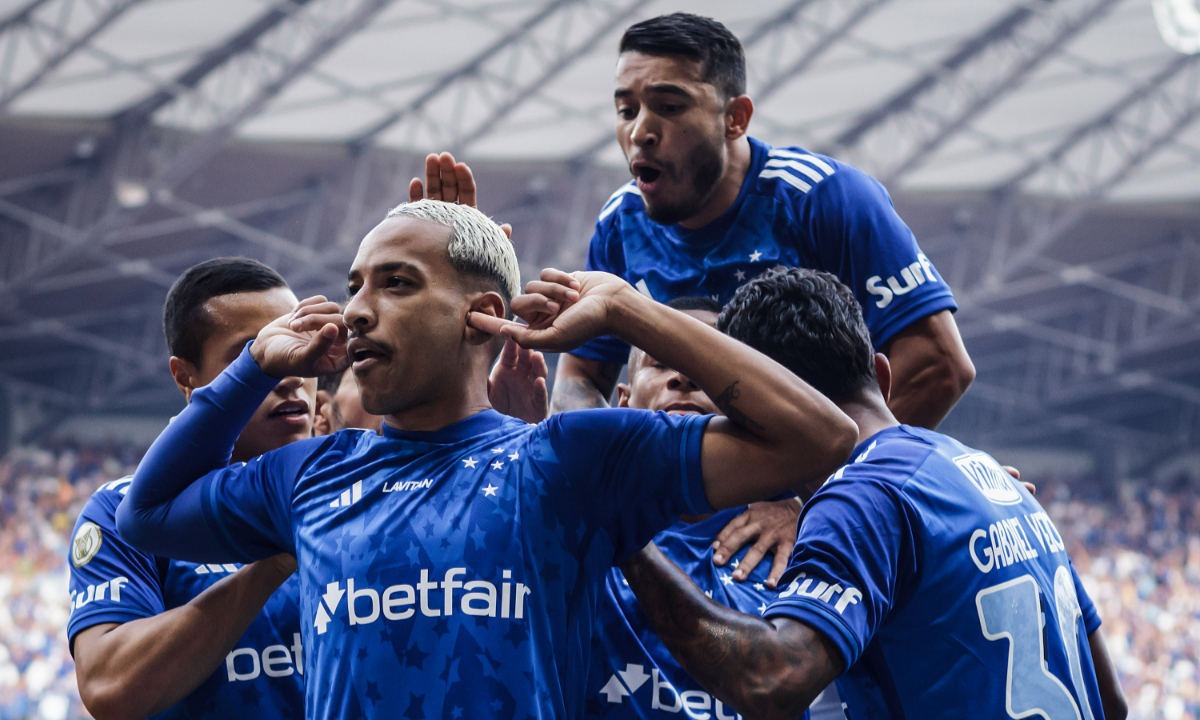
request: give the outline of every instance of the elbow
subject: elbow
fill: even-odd
[[[740,714],[748,720],[791,720],[802,717],[814,698],[804,691],[796,672],[786,672],[760,676],[747,680],[736,706]]]
[[[130,704],[130,693],[122,688],[119,682],[95,679],[87,680],[80,678],[78,688],[83,705],[95,720],[138,720],[139,714]]]
[[[136,549],[146,552],[153,552],[146,545],[152,533],[147,532],[145,524],[139,517],[139,512],[134,503],[127,499],[118,506],[115,515],[115,522],[118,533],[123,540]]]
[[[946,359],[942,375],[944,379],[945,393],[956,401],[963,396],[976,377],[976,370],[968,354],[964,350]]]
[[[1118,686],[1110,690],[1109,697],[1103,698],[1103,705],[1105,720],[1125,720],[1128,714],[1128,705],[1124,694],[1121,688]]]

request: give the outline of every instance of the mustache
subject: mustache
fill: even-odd
[[[388,344],[380,341],[365,334],[360,332],[350,332],[347,338],[347,345],[354,340],[360,340],[378,350],[390,354],[395,350]]]

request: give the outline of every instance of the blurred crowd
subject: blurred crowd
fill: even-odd
[[[1041,480],[1038,496],[1062,534],[1081,577],[1103,618],[1107,642],[1130,704],[1130,717],[1139,720],[1200,720],[1200,496],[1194,483],[1181,482],[1169,490],[1125,484],[1114,496],[1101,495],[1091,483]],[[81,506],[100,484],[130,474],[140,454],[134,447],[63,447],[14,450],[0,461],[0,720],[27,718],[59,720],[88,717],[77,695],[74,670],[65,635],[67,615],[67,552],[70,532]]]

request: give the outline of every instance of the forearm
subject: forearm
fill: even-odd
[[[824,479],[846,459],[857,440],[857,427],[835,404],[777,362],[697,320],[652,301],[630,289],[614,309],[616,335],[686,375],[711,397],[724,416],[757,445],[758,470],[792,480],[792,484],[763,487],[767,494],[743,499],[756,501],[814,479]]]
[[[116,516],[118,529],[124,539],[139,549],[158,554],[164,554],[161,543],[180,533],[189,523],[176,522],[173,514],[195,515],[199,508],[173,508],[174,502],[191,484],[208,473],[227,465],[235,442],[246,424],[277,381],[264,375],[244,351],[238,359],[209,385],[193,392],[191,402],[154,442],[137,468],[128,495],[118,509]]]
[[[609,407],[609,401],[620,373],[620,366],[589,359],[577,357],[568,353],[559,355],[550,407],[551,414],[575,410]]]
[[[243,567],[240,571],[216,583],[187,604],[155,616],[118,625],[89,628],[76,636],[75,653],[80,693],[86,707],[98,720],[143,718],[159,712],[182,700],[217,670],[272,595],[289,575],[283,564],[274,558]]]
[[[798,718],[827,684],[841,673],[841,658],[822,635],[800,623],[785,620],[782,629],[760,618],[740,613],[711,600],[652,544],[623,564],[621,569],[653,627],[677,661],[701,686],[748,718]]]
[[[1088,639],[1096,675],[1105,720],[1125,720],[1128,712],[1128,705],[1117,673],[1109,655],[1100,628],[1089,634]]]
[[[915,373],[907,377],[897,374],[894,378],[893,390],[888,402],[889,408],[897,419],[906,424],[930,429],[934,429],[942,422],[965,392],[966,386],[954,375],[949,374],[942,368],[934,365],[915,369]]]

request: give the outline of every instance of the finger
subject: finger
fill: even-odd
[[[442,201],[450,203],[457,203],[459,199],[459,194],[457,178],[455,172],[455,162],[453,156],[447,152],[439,155],[439,168],[442,185]]]
[[[502,231],[503,231],[507,238],[511,240],[512,234],[512,225],[507,223],[500,225]]]
[[[414,178],[410,181],[409,190],[409,202],[416,202],[424,198],[424,187],[422,181],[418,178]]]
[[[543,353],[536,351],[530,351],[530,372],[536,377],[544,383],[545,380],[548,376],[548,367]]]
[[[771,542],[765,539],[761,539],[749,549],[739,564],[738,568],[734,570],[733,575],[734,580],[739,582],[744,581],[763,559],[769,550],[773,549]]]
[[[442,200],[443,196],[439,157],[435,154],[431,154],[427,156],[425,164],[426,184],[426,198],[433,200]]]
[[[312,314],[335,314],[341,312],[338,304],[330,301],[324,301],[297,307],[292,313],[292,317],[301,317]]]
[[[307,306],[328,301],[326,296],[322,295],[316,295],[304,299],[298,302],[297,306],[293,312]]]
[[[315,333],[301,353],[301,363],[302,367],[310,368],[315,367],[320,359],[325,356],[339,335],[339,328],[331,322],[323,326]]]
[[[728,547],[733,547],[730,543],[732,537],[736,531],[746,525],[748,521],[748,512],[743,512],[728,523],[721,531],[715,539],[712,546],[714,550],[714,561],[719,565],[723,564],[732,554],[736,553],[736,548],[727,552],[722,552],[723,548]]]
[[[467,317],[468,325],[480,331],[494,335],[503,335],[509,337],[503,331],[509,326],[523,327],[522,325],[506,319],[482,313],[474,312],[470,312]]]
[[[340,332],[345,332],[346,330],[340,313],[327,313],[325,314],[314,314],[296,318],[291,321],[288,326],[293,332],[309,332],[321,330],[327,325],[332,325],[338,328]]]
[[[520,349],[515,342],[509,340],[504,343],[501,355],[499,359],[499,366],[510,368],[515,368],[518,363],[518,357]]]
[[[525,289],[525,294],[539,294],[544,295],[553,300],[564,303],[573,302],[577,301],[580,296],[578,291],[562,284],[535,280],[526,284]]]
[[[458,163],[454,165],[454,172],[456,179],[460,204],[476,207],[476,186],[472,172],[468,166],[464,163]]]
[[[513,314],[531,324],[535,324],[541,315],[555,315],[562,306],[542,294],[525,294],[513,299],[510,305]]]
[[[1023,484],[1030,493],[1032,495],[1036,495],[1037,490],[1036,486],[1032,483],[1028,482],[1023,482]]]
[[[730,533],[716,552],[727,558],[731,558],[738,553],[741,549],[755,540],[761,535],[761,526],[756,522],[747,522]]]
[[[1009,466],[1005,465],[1003,469],[1016,479],[1020,480],[1021,475],[1019,470],[1013,466]]]
[[[770,573],[766,582],[767,586],[773,589],[777,587],[780,578],[786,570],[790,560],[791,548],[777,546],[775,552]]]
[[[553,268],[547,268],[542,270],[539,276],[541,280],[565,285],[577,290],[581,287],[579,282],[572,274]]]

